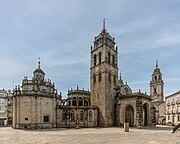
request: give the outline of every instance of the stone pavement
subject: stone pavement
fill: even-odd
[[[60,143],[67,144],[121,144],[180,144],[180,132],[179,132],[172,134],[172,129],[173,128],[164,126],[164,127],[145,128],[143,129],[130,128],[130,132],[125,132],[124,133],[123,128],[116,127],[106,128],[95,128],[73,129],[54,129],[32,130],[21,130],[13,129],[9,127],[4,127],[0,128],[0,144],[62,144]]]

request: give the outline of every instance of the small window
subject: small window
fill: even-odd
[[[154,94],[158,93],[157,92],[155,87],[154,90]]]
[[[157,76],[154,77],[155,81],[157,81]]]
[[[73,97],[72,104],[72,106],[76,106],[77,104],[77,102],[76,97]]]
[[[81,97],[79,99],[79,106],[83,106],[83,101]]]
[[[94,73],[93,78],[93,83],[96,83],[96,75]]]
[[[94,55],[94,67],[96,64],[96,55]]]
[[[28,118],[25,118],[25,120],[28,120]]]
[[[110,52],[108,52],[108,62],[110,65]]]
[[[113,54],[112,59],[112,64],[115,65],[115,56]]]
[[[99,75],[99,83],[102,79],[102,76],[100,72]]]
[[[49,116],[44,116],[44,122],[49,122]]]
[[[99,52],[99,63],[101,63],[101,52]]]

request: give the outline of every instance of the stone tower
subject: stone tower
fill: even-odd
[[[158,66],[158,61],[156,61],[156,68],[155,68],[153,73],[152,76],[152,80],[150,82],[150,95],[152,99],[152,103],[155,108],[155,115],[156,123],[158,124],[160,119],[162,119],[164,114],[165,113],[160,111],[161,107],[164,107],[164,85],[162,77],[162,75]]]
[[[115,89],[114,89],[118,81],[118,54],[117,47],[115,47],[115,39],[112,37],[110,35],[107,31],[105,27],[105,19],[103,22],[103,26],[102,30],[99,35],[95,37],[94,44],[91,48],[91,57],[90,78],[91,97],[91,101],[92,105],[97,106],[99,107],[98,124],[100,126],[110,126],[114,124],[114,107],[115,99],[114,97],[115,93]]]
[[[150,95],[153,100],[151,101],[154,102],[163,102],[164,98],[164,92],[163,94],[164,85],[162,77],[162,75],[158,66],[158,61],[156,61],[156,68],[155,68],[153,73],[152,76],[152,80],[150,82]]]

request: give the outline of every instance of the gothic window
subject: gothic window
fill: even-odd
[[[92,111],[89,111],[89,121],[92,121]]]
[[[73,97],[72,104],[72,106],[76,106],[77,104],[77,102],[76,97]]]
[[[66,120],[66,114],[65,110],[63,110],[62,115],[62,120]]]
[[[94,56],[94,67],[96,64],[96,53]]]
[[[79,106],[83,106],[83,102],[81,96],[79,99]]]
[[[84,119],[84,111],[81,111],[80,116],[80,120],[83,121]]]
[[[44,116],[44,122],[49,122],[49,116]]]
[[[180,121],[180,115],[177,115],[177,120]]]
[[[110,52],[108,52],[108,62],[110,65]]]
[[[96,75],[94,73],[93,78],[93,83],[96,83]]]
[[[75,115],[73,109],[70,114],[70,120],[73,121],[75,120]]]
[[[99,76],[99,83],[102,79],[102,76],[100,72],[98,78]]]
[[[168,115],[168,120],[170,120],[170,115]]]
[[[115,65],[115,56],[113,54],[112,59],[112,65]]]
[[[101,52],[99,52],[99,63],[101,63]]]

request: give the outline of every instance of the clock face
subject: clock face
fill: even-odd
[[[96,67],[95,70],[97,73],[99,71],[99,67]]]

